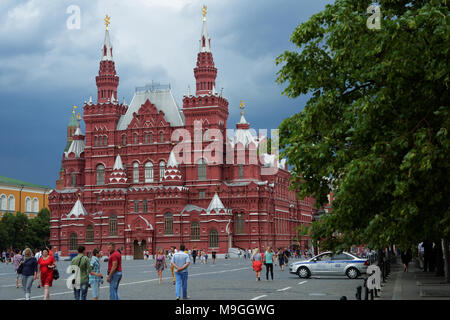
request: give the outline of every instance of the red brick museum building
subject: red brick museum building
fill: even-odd
[[[49,207],[51,211],[50,241],[55,251],[61,251],[61,256],[67,257],[74,253],[79,245],[83,245],[90,251],[97,247],[106,252],[106,244],[112,241],[127,258],[141,259],[146,249],[152,254],[159,248],[167,249],[172,245],[184,244],[188,249],[202,249],[208,252],[215,251],[220,255],[240,249],[290,246],[297,242],[295,228],[302,224],[310,224],[315,211],[313,198],[298,200],[289,188],[290,174],[285,165],[285,161],[264,153],[255,161],[254,152],[267,138],[253,134],[242,110],[240,120],[232,131],[227,130],[229,107],[227,99],[216,91],[217,69],[214,62],[205,17],[204,19],[194,75],[196,82],[195,94],[188,92],[183,98],[181,111],[168,85],[149,85],[137,89],[130,104],[117,101],[119,77],[116,73],[108,27],[105,33],[99,72],[96,81],[98,95],[96,104],[90,99],[83,107],[84,134],[74,115],[68,129],[68,144],[62,156],[62,165],[56,189],[49,195]],[[302,249],[308,248],[308,238],[303,238],[299,244]],[[180,146],[189,151],[182,154]],[[278,170],[264,170],[271,167]],[[211,146],[217,147],[211,152]]]

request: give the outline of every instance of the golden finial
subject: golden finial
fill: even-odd
[[[109,26],[111,17],[110,18],[107,14],[105,18],[106,19],[104,19],[106,27],[106,30],[109,30]]]
[[[241,109],[241,115],[244,115],[245,104],[244,101],[241,100],[239,108]]]
[[[204,5],[202,10],[203,14],[203,21],[206,21],[207,7],[208,6]]]
[[[78,106],[73,106],[73,110],[72,113],[75,114],[75,110],[77,107]]]

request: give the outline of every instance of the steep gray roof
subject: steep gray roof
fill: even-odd
[[[165,120],[170,123],[171,126],[184,126],[184,117],[175,100],[170,89],[155,89],[151,87],[144,91],[136,91],[125,115],[122,115],[118,122],[117,130],[126,130],[133,118],[133,113],[136,112],[137,114],[141,106],[149,99],[152,104],[154,104],[158,111],[163,111],[165,116]]]

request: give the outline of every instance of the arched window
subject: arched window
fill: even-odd
[[[195,222],[194,221],[191,225],[191,240],[200,240],[200,228],[199,223]]]
[[[88,225],[86,228],[86,242],[90,242],[90,243],[94,242],[94,227],[92,225]]]
[[[34,198],[32,202],[32,211],[36,213],[39,211],[39,200],[36,198]]]
[[[96,179],[97,185],[104,185],[105,183],[105,167],[101,164],[99,164],[96,169]]]
[[[163,143],[164,141],[164,132],[161,132],[160,135],[160,142]]]
[[[5,210],[6,212],[7,208],[7,200],[6,195],[2,194],[0,198],[0,208],[1,210]]]
[[[235,230],[236,234],[241,234],[245,233],[245,215],[242,213],[236,215],[235,226]]]
[[[207,178],[207,168],[206,161],[203,159],[199,159],[198,164],[198,180],[206,180]]]
[[[78,249],[78,243],[77,234],[75,233],[71,233],[69,237],[69,250],[73,251]]]
[[[244,174],[244,171],[243,164],[239,164],[238,167],[238,174],[240,179],[243,178]]]
[[[8,200],[8,211],[14,211],[15,209],[15,197],[13,195],[9,195]]]
[[[164,177],[165,171],[165,162],[163,161],[161,161],[159,165],[159,180],[162,181]]]
[[[75,172],[71,172],[71,179],[70,177],[71,181],[71,186],[75,186],[76,184],[76,174]]]
[[[170,213],[166,213],[164,217],[164,234],[173,234],[173,215]]]
[[[31,212],[31,199],[28,197],[26,197],[25,202],[25,211],[27,212]]]
[[[212,248],[218,248],[219,246],[218,232],[214,229],[210,231],[209,238],[209,247]]]
[[[147,162],[146,164],[145,162],[145,181],[146,183],[150,183],[153,182],[153,164],[151,162]]]
[[[98,138],[96,135],[94,138],[95,143],[94,144],[95,147],[99,146],[98,145]]]
[[[139,164],[136,162],[134,162],[133,165],[133,181],[134,183],[138,183],[139,181]]]
[[[106,146],[108,145],[107,140],[107,136],[104,136],[103,139],[104,142],[103,145]]]
[[[109,232],[110,236],[117,236],[117,217],[116,215],[112,215],[110,216],[109,227]]]
[[[122,135],[122,145],[125,146],[126,144],[126,135],[124,135],[126,134]]]
[[[138,135],[136,132],[134,135],[134,144],[138,144]]]
[[[152,143],[153,141],[152,133],[150,133],[149,136],[149,143]]]

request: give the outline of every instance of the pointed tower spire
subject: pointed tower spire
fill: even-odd
[[[181,185],[182,183],[182,175],[179,169],[179,165],[176,159],[175,155],[173,151],[171,151],[167,164],[167,166],[165,170],[163,184],[166,185]]]
[[[203,8],[203,23],[201,36],[200,41],[200,46],[198,55],[197,60],[197,65],[194,71],[194,75],[196,79],[196,95],[209,94],[215,85],[215,82],[217,74],[217,70],[215,67],[211,50],[211,39],[209,35],[207,27],[206,20],[207,7],[205,5]]]
[[[200,52],[211,52],[210,41],[211,39],[209,35],[207,27],[206,18],[207,9],[206,5],[204,5],[202,11],[203,9],[203,22],[202,33],[200,41]]]
[[[110,20],[111,18],[107,15],[105,19],[105,23],[106,27],[104,41],[102,49],[102,58],[100,62],[100,67],[99,74],[96,78],[96,81],[98,89],[98,103],[105,103],[109,101],[113,95],[115,101],[117,98],[117,89],[119,82],[119,78],[116,73],[114,60],[113,59],[113,48],[110,40],[109,29]]]
[[[115,160],[112,173],[111,174],[109,180],[109,184],[112,185],[119,185],[126,184],[129,182],[128,181],[123,164],[121,159],[120,154],[118,154]]]

